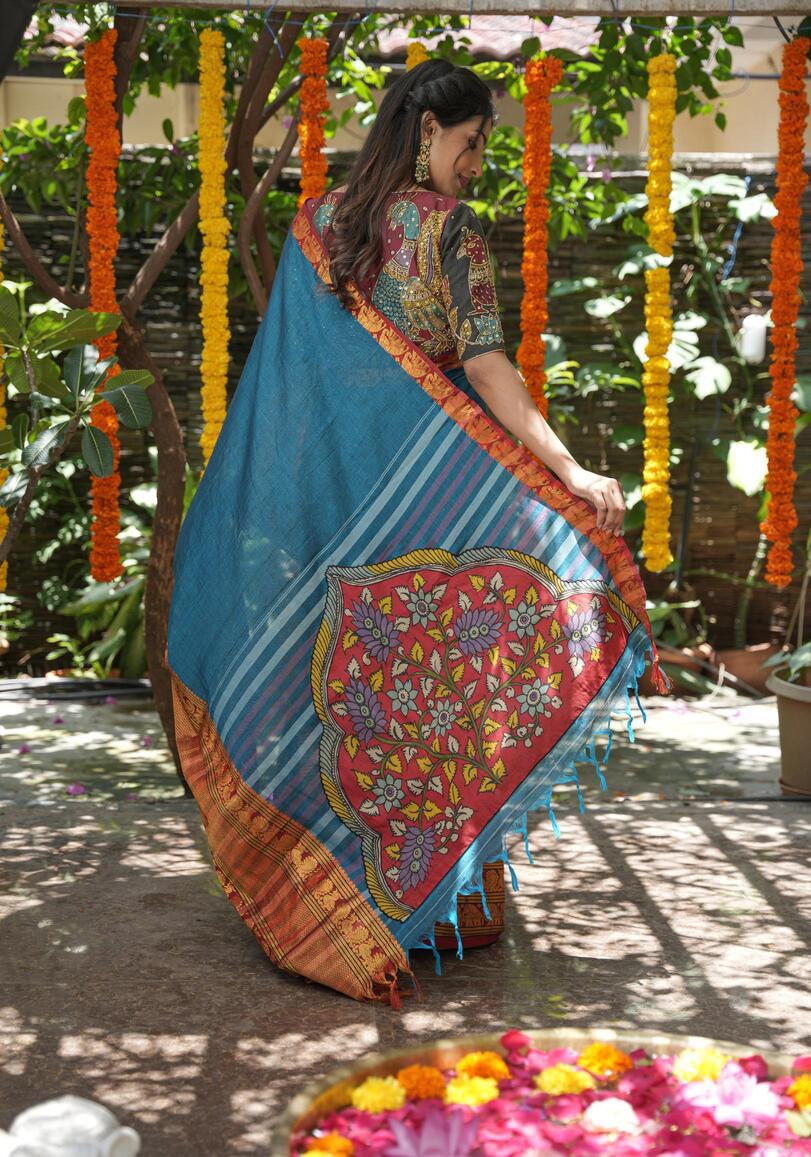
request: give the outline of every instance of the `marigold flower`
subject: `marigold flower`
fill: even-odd
[[[331,1132],[320,1137],[310,1139],[305,1150],[309,1157],[313,1154],[327,1153],[334,1157],[351,1157],[355,1150],[354,1143],[348,1138],[336,1132]]]
[[[670,494],[670,433],[668,407],[669,361],[667,355],[672,337],[672,318],[670,302],[670,270],[662,264],[646,271],[645,317],[648,337],[642,382],[646,401],[643,416],[645,430],[642,497],[645,505],[642,551],[648,569],[653,572],[662,571],[673,559],[669,544],[672,501]],[[674,82],[675,60],[672,54],[664,53],[649,59],[649,175],[646,187],[648,202],[645,218],[650,246],[663,257],[672,257],[675,238],[673,216],[670,210],[673,121],[675,117],[676,86]]]
[[[517,360],[529,392],[544,417],[548,416],[548,400],[544,391],[546,379],[544,367],[545,356],[543,338],[548,319],[547,295],[548,283],[548,229],[549,207],[547,198],[552,156],[551,144],[552,136],[550,93],[563,77],[563,64],[557,57],[543,56],[528,62],[525,75],[527,90],[524,100],[525,124],[525,138],[523,172],[527,195],[524,211],[524,232],[522,266],[521,270],[524,287],[520,313],[521,340],[517,352]]]
[[[461,1104],[471,1106],[477,1106],[496,1099],[499,1095],[498,1083],[492,1077],[484,1077],[460,1075],[450,1080],[445,1090],[445,1103]]]
[[[407,47],[406,60],[406,70],[409,71],[426,60],[431,58],[425,47],[420,41],[411,41]]]
[[[499,1054],[490,1051],[472,1052],[462,1057],[456,1065],[457,1073],[469,1076],[488,1077],[498,1081],[509,1079],[511,1075],[507,1064]]]
[[[578,1059],[578,1066],[600,1077],[607,1078],[617,1076],[633,1068],[633,1062],[632,1058],[611,1044],[603,1042],[594,1042],[581,1053]]]
[[[397,1078],[406,1091],[407,1097],[411,1100],[422,1100],[443,1097],[446,1085],[445,1079],[440,1070],[432,1066],[415,1064],[400,1070],[397,1074]]]
[[[386,1077],[369,1077],[360,1085],[355,1088],[352,1093],[352,1105],[357,1109],[372,1113],[401,1108],[406,1102],[406,1092],[402,1084],[393,1076]]]
[[[776,215],[772,221],[774,232],[771,250],[771,269],[772,315],[770,372],[772,387],[767,397],[769,412],[766,489],[769,496],[767,515],[759,527],[770,543],[765,572],[767,581],[781,589],[790,583],[793,571],[791,536],[798,523],[794,500],[796,473],[793,466],[795,453],[794,428],[799,412],[791,399],[795,381],[796,325],[799,307],[799,289],[802,264],[800,233],[801,198],[807,179],[804,167],[804,136],[809,110],[804,80],[811,39],[799,36],[784,46],[780,90],[780,116],[778,136]]]
[[[705,1079],[716,1080],[731,1057],[715,1047],[706,1048],[687,1048],[682,1050],[675,1059],[673,1067],[673,1074],[680,1082],[689,1082]]]
[[[200,282],[201,288],[200,315],[203,340],[200,369],[203,428],[199,441],[206,466],[225,420],[230,331],[228,317],[228,250],[227,241],[230,225],[225,213],[226,198],[225,183],[225,41],[222,32],[208,27],[200,34],[200,86],[199,147],[200,195],[199,224],[203,241]]]
[[[327,161],[324,151],[324,117],[329,108],[326,80],[329,44],[325,38],[304,38],[298,41],[301,51],[300,70],[303,77],[299,98],[300,115],[297,127],[301,165],[300,193],[298,200],[299,208],[309,197],[320,197],[326,189]]]
[[[811,1107],[811,1073],[803,1073],[793,1081],[786,1091],[794,1100],[798,1108],[802,1110]]]
[[[116,292],[115,263],[119,240],[116,203],[117,169],[121,147],[115,89],[116,68],[114,55],[117,33],[116,28],[106,28],[99,38],[86,43],[84,55],[86,102],[85,140],[90,153],[86,174],[87,200],[86,224],[89,246],[90,308],[97,312],[119,312]],[[120,532],[120,489],[118,419],[114,407],[103,399],[91,409],[91,424],[108,436],[113,448],[113,471],[107,477],[91,477],[92,522],[91,527],[90,572],[95,581],[111,581],[123,573],[118,536]],[[101,359],[114,356],[118,345],[114,331],[95,342]],[[107,387],[111,373],[97,387],[97,392]]]
[[[569,1064],[561,1063],[543,1070],[535,1076],[534,1082],[539,1090],[550,1095],[557,1096],[568,1094],[576,1094],[595,1087],[596,1083],[592,1074]]]

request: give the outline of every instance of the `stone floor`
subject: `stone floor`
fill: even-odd
[[[585,769],[587,814],[579,815],[573,795],[558,796],[559,842],[540,816],[531,835],[535,865],[514,849],[521,891],[509,897],[508,932],[499,945],[444,959],[440,978],[428,958],[418,963],[423,1002],[406,1001],[403,1012],[364,1005],[276,972],[229,904],[213,876],[195,802],[181,793],[157,716],[151,709],[0,699],[0,801],[4,814],[0,876],[0,1127],[27,1105],[69,1091],[100,1100],[142,1133],[144,1153],[156,1157],[223,1157],[266,1154],[274,1120],[294,1090],[338,1063],[403,1044],[510,1026],[609,1026],[697,1034],[792,1051],[811,1047],[811,807],[778,794],[779,752],[774,699],[751,701],[723,695],[708,702],[648,698],[646,724],[635,707],[636,743],[629,744],[623,715],[617,715],[605,796]]]

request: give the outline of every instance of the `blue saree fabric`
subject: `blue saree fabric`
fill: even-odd
[[[173,685],[176,737],[185,776],[198,802],[217,875],[228,897],[275,964],[360,999],[397,1000],[413,948],[431,946],[436,922],[455,924],[457,897],[481,889],[482,865],[506,857],[505,837],[526,831],[528,811],[550,806],[554,786],[577,781],[577,762],[590,762],[602,780],[595,739],[610,736],[610,713],[624,704],[631,738],[629,697],[650,655],[657,687],[666,690],[645,610],[644,587],[624,541],[597,530],[592,510],[486,416],[462,372],[452,381],[367,302],[348,312],[325,287],[325,255],[305,204],[285,242],[273,292],[214,450],[182,525],[176,548],[167,655]]]

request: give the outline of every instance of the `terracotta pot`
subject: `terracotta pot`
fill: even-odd
[[[715,653],[709,644],[704,643],[695,647],[683,648],[679,652],[659,651],[660,664],[667,665],[667,672],[674,684],[673,691],[682,690],[693,690],[686,682],[679,679],[679,670],[673,671],[673,667],[696,673],[701,673],[703,669],[699,661],[715,662]],[[651,695],[658,694],[651,679],[650,667],[647,667],[638,684],[638,691],[640,695]]]
[[[716,660],[717,666],[723,664],[727,672],[765,695],[767,691],[767,680],[773,668],[763,667],[764,661],[780,651],[780,646],[769,643],[761,643],[742,649],[729,649],[718,651]]]
[[[783,678],[787,667],[770,674],[766,684],[768,689],[777,696],[778,714],[781,749],[781,777],[779,781],[782,793],[791,797],[811,798],[811,755],[808,750],[811,743],[811,670],[807,669],[801,672],[799,682],[790,682]]]
[[[501,1053],[500,1032],[438,1041],[387,1053],[369,1056],[353,1065],[337,1068],[320,1080],[305,1088],[289,1102],[272,1135],[270,1157],[290,1157],[294,1142],[311,1130],[324,1115],[347,1104],[352,1089],[368,1076],[392,1075],[406,1065],[413,1063],[449,1067],[469,1051],[492,1050]],[[718,1047],[732,1057],[746,1057],[756,1051],[750,1046],[698,1037],[671,1035],[647,1031],[616,1031],[606,1028],[597,1027],[588,1029],[563,1028],[528,1031],[536,1048],[547,1050],[559,1047],[570,1047],[580,1051],[595,1040],[610,1042],[626,1052],[641,1046],[653,1055],[675,1053],[686,1047]],[[787,1054],[761,1051],[772,1077],[792,1074],[793,1058]]]

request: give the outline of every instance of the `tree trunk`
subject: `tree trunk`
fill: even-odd
[[[155,380],[147,390],[154,413],[150,428],[157,450],[157,496],[144,597],[145,645],[148,675],[151,681],[154,701],[186,796],[192,795],[183,775],[176,742],[170,676],[164,660],[167,645],[169,609],[172,595],[174,549],[182,520],[186,457],[182,430],[173,405],[164,386],[162,373],[147,350],[142,330],[126,317],[119,330],[119,360],[127,368],[149,369]]]

